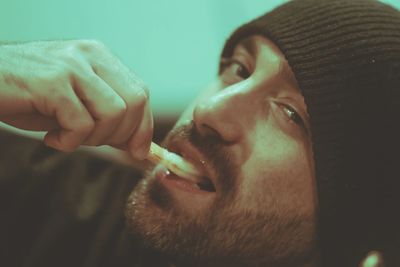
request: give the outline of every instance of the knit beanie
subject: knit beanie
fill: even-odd
[[[373,249],[382,252],[387,267],[400,267],[400,108],[400,11],[374,0],[293,0],[237,29],[228,40],[222,52],[222,58],[231,56],[236,45],[245,38],[254,35],[263,35],[277,45],[285,56],[297,80],[300,90],[304,97],[310,119],[312,144],[318,196],[317,227],[317,243],[321,257],[321,266],[350,267],[357,267],[362,259]]]

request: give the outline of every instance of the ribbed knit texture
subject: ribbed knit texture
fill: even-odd
[[[275,43],[283,53],[291,66],[305,100],[310,118],[319,199],[318,226],[318,243],[322,250],[322,266],[356,267],[369,250],[383,250],[388,266],[400,266],[400,136],[400,18],[399,11],[373,0],[294,0],[239,28],[229,39],[222,53],[222,57],[229,57],[237,43],[247,37],[257,34],[264,35]]]

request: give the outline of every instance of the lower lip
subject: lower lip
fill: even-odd
[[[176,189],[193,194],[202,195],[209,195],[213,193],[214,192],[209,192],[198,188],[190,182],[172,173],[167,170],[162,166],[157,166],[154,171],[154,175],[161,183],[167,187],[172,189]]]

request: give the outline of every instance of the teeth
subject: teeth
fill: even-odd
[[[162,180],[173,172],[178,177],[185,180],[190,183],[190,185],[197,189],[210,192],[215,192],[215,188],[214,185],[209,178],[205,177],[203,173],[181,155],[170,152],[166,150],[163,150],[162,157],[160,157],[160,162],[154,170],[155,175]],[[204,166],[205,162],[200,161]]]
[[[153,172],[155,173],[153,174],[159,178],[163,179],[167,176],[170,175],[170,172],[164,165],[160,164],[158,165],[157,165]]]
[[[186,160],[182,157],[174,153],[167,151],[164,153],[164,157],[162,161],[170,170],[180,176],[185,177],[189,179],[194,180],[193,178],[197,176],[201,175],[201,172],[191,163]]]
[[[205,191],[214,192],[215,190],[213,185],[210,180],[204,177],[198,177],[194,180],[188,179],[185,177],[181,177],[183,176],[176,175],[176,178],[172,178],[173,176],[170,178],[175,179],[182,179],[187,181],[190,185],[191,186],[196,189]],[[160,179],[164,179],[168,176],[172,174],[171,173],[163,164],[160,164],[155,167],[153,171],[154,175]]]

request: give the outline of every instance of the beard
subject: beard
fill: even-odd
[[[201,136],[192,123],[181,127],[176,128],[169,133],[164,143],[166,147],[174,140],[185,139],[200,151],[216,171],[217,175],[218,190],[211,205],[194,213],[183,208],[169,191],[148,171],[128,198],[126,209],[127,224],[132,234],[140,238],[146,246],[164,255],[178,266],[274,266],[278,267],[297,265],[307,262],[314,256],[314,242],[306,230],[315,225],[313,219],[304,217],[297,214],[287,214],[281,211],[278,207],[260,206],[259,210],[247,209],[245,203],[238,198],[240,171],[240,166],[236,164],[229,150],[229,145],[216,135]]]

